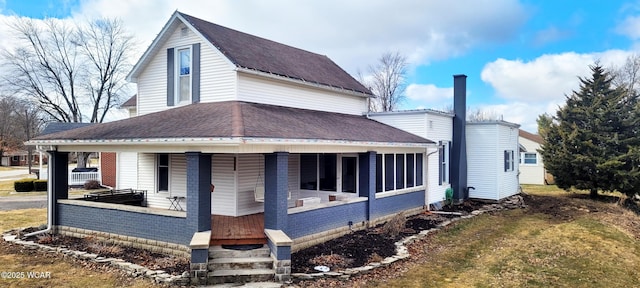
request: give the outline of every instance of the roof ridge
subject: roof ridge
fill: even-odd
[[[246,134],[245,133],[244,121],[242,113],[242,106],[241,108],[242,103],[234,101],[233,103],[232,101],[232,109],[231,113],[232,117],[231,121],[232,129],[232,136],[235,137],[242,137]]]
[[[330,59],[333,62],[327,55],[318,53],[297,47],[270,39],[245,32],[232,28],[205,20],[179,11],[177,13],[181,14],[186,20],[190,20],[187,18],[190,18],[204,22],[204,24],[209,25],[213,25],[242,34],[250,37],[257,38],[274,43],[280,45],[285,46],[301,51]],[[200,27],[189,21],[197,30],[201,32]],[[212,39],[208,39],[208,37],[202,33],[204,37],[211,42],[216,42]]]

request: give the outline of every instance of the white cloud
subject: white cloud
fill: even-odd
[[[406,55],[413,65],[423,64],[436,59],[445,59],[464,53],[476,45],[506,41],[515,36],[518,29],[526,20],[527,15],[523,6],[515,0],[497,0],[445,2],[441,1],[367,1],[341,1],[337,0],[315,1],[276,0],[270,1],[251,0],[241,1],[205,1],[149,0],[134,1],[126,0],[87,0],[74,13],[74,18],[104,16],[121,18],[139,36],[145,48],[167,20],[172,12],[177,9],[181,12],[241,31],[328,56],[353,75],[358,68],[365,69],[368,64],[372,64],[383,52],[397,50]]]
[[[615,29],[618,33],[626,36],[633,40],[637,40],[640,39],[640,16],[629,16],[623,20]]]
[[[540,114],[547,113],[554,115],[560,105],[564,104],[566,96],[578,89],[580,84],[578,77],[589,77],[591,73],[589,67],[597,61],[605,67],[621,66],[633,51],[609,50],[598,53],[579,54],[573,52],[544,55],[530,61],[499,59],[485,65],[481,74],[482,80],[492,86],[496,92],[497,96],[506,100],[507,104],[480,106],[481,110],[491,111],[504,116],[504,120],[521,124],[523,129],[532,132],[537,131],[537,126],[535,121]]]
[[[408,99],[416,101],[420,103],[424,103],[428,106],[433,107],[437,107],[441,108],[448,105],[452,105],[453,93],[453,88],[444,88],[438,87],[432,84],[411,84],[406,87],[405,94]]]
[[[536,121],[539,115],[547,113],[554,115],[558,105],[562,103],[558,102],[540,103],[535,104],[524,102],[513,102],[505,104],[485,105],[481,105],[477,107],[472,107],[473,110],[478,109],[489,113],[509,122],[520,124],[522,129],[532,133],[537,133],[537,125]]]
[[[579,87],[578,76],[583,77],[589,75],[589,66],[598,61],[605,67],[620,66],[632,52],[619,50],[610,50],[600,53],[580,54],[572,52],[557,54],[543,55],[530,61],[499,59],[484,66],[481,75],[481,79],[492,86],[499,97],[513,101],[525,101],[531,103],[547,102],[551,100],[564,99],[564,96],[571,93]]]

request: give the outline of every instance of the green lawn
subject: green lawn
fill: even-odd
[[[425,258],[412,260],[407,272],[393,280],[367,282],[363,287],[582,287],[638,287],[640,276],[640,233],[636,223],[640,223],[640,217],[619,207],[616,203],[595,202],[575,195],[586,193],[579,191],[570,193],[558,189],[554,186],[523,186],[524,191],[546,200],[544,205],[530,210],[516,210],[482,215],[456,224],[443,230],[420,248],[428,251]]]

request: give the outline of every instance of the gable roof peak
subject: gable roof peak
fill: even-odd
[[[217,49],[233,65],[237,67],[238,71],[280,77],[287,79],[348,91],[364,96],[371,96],[372,92],[355,79],[325,55],[315,53],[229,28],[180,12],[176,10],[170,19],[148,49],[129,74],[128,79],[135,82],[138,76],[151,54],[155,53],[159,48],[157,43],[164,41],[176,21],[180,21],[192,29],[207,42]]]

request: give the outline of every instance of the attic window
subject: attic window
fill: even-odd
[[[181,27],[181,36],[184,37],[188,36],[189,32],[189,29],[187,27],[183,27],[182,29]]]

